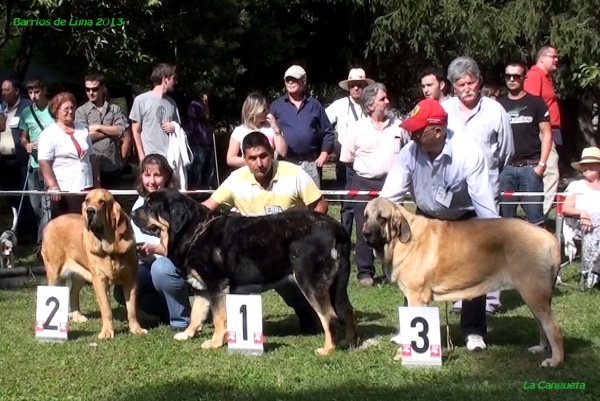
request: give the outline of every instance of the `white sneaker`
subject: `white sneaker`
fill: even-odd
[[[390,342],[399,345],[401,345],[401,340],[400,333],[396,334],[398,335],[393,336],[390,340]]]
[[[466,346],[469,351],[484,350],[487,348],[486,344],[482,336],[476,334],[472,334],[467,336]]]

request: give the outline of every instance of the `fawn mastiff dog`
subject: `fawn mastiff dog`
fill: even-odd
[[[532,312],[538,327],[540,339],[539,345],[528,348],[531,353],[543,353],[551,346],[551,358],[545,359],[540,366],[555,367],[563,362],[564,354],[561,330],[551,311],[552,295],[561,260],[559,245],[552,234],[541,228],[519,219],[473,219],[465,221],[442,221],[414,215],[401,206],[381,197],[370,201],[365,210],[365,222],[362,229],[366,240],[381,260],[384,272],[390,281],[397,284],[406,297],[409,306],[426,306],[432,301],[452,301],[475,298],[497,289],[516,288]]]
[[[341,224],[329,216],[309,211],[287,211],[279,214],[257,217],[217,214],[176,190],[165,189],[150,193],[146,198],[144,205],[132,212],[132,219],[143,231],[160,238],[169,256],[194,290],[194,299],[189,327],[174,337],[179,341],[193,338],[206,318],[209,303],[215,329],[212,339],[204,341],[201,348],[221,348],[226,338],[226,316],[225,297],[227,293],[260,293],[288,280],[294,280],[320,319],[325,333],[325,345],[317,350],[317,354],[326,355],[335,349],[335,331],[337,321],[345,326],[348,345],[355,345],[358,340],[355,314],[347,293],[350,268],[351,240]]]
[[[93,285],[102,318],[102,328],[98,336],[101,339],[112,339],[114,335],[111,309],[108,296],[108,291],[111,284],[122,284],[125,297],[130,331],[134,334],[146,334],[147,330],[143,329],[138,322],[136,312],[136,296],[138,263],[134,233],[129,219],[111,193],[103,189],[93,189],[86,197],[82,205],[81,214],[66,214],[51,220],[44,230],[41,253],[44,263],[48,285],[56,285],[70,277],[72,282],[70,293],[71,312],[69,317],[75,322],[83,322],[88,319],[80,312],[79,298],[80,292],[86,281]]]

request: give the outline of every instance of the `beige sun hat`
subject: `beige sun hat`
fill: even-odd
[[[582,171],[581,167],[584,164],[588,164],[595,163],[600,164],[600,149],[597,147],[590,147],[583,149],[580,161],[576,162],[572,162],[571,165],[575,170]]]
[[[339,85],[344,90],[348,91],[351,89],[347,86],[349,82],[362,81],[366,82],[368,86],[376,82],[374,80],[366,78],[366,74],[363,68],[354,68],[350,70],[348,75],[348,79],[340,82]]]

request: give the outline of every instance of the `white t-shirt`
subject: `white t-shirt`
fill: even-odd
[[[132,227],[133,229],[136,242],[137,243],[160,244],[160,238],[145,234],[141,230],[134,222],[135,221],[131,220]],[[156,254],[146,257],[138,256],[141,262],[145,264],[150,265],[158,258],[164,257],[161,255]],[[133,204],[132,208],[132,212],[137,209],[143,205],[145,200],[142,196],[139,196],[135,203]]]
[[[595,213],[600,213],[600,190],[595,190],[589,187],[585,182],[585,180],[581,179],[570,183],[565,190],[566,193],[575,193],[575,208],[581,210],[585,211],[590,214]]]
[[[93,187],[93,171],[90,159],[90,156],[94,154],[93,146],[87,128],[82,124],[78,122],[74,122],[75,130],[73,137],[79,145],[82,151],[82,155],[80,158],[71,137],[66,133],[55,123],[51,124],[43,130],[40,136],[38,146],[38,159],[52,162],[52,168],[61,191],[67,191],[76,192]]]
[[[242,125],[235,128],[231,135],[232,138],[239,142],[241,150],[242,142],[246,135],[253,131],[257,131],[261,132],[266,135],[273,149],[275,149],[274,139],[275,135],[274,130],[270,126],[266,125],[257,130],[251,129]],[[243,150],[242,153],[243,156]]]

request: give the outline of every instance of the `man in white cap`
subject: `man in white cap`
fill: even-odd
[[[293,65],[284,74],[286,94],[272,102],[270,112],[276,119],[279,126],[288,145],[288,152],[284,160],[298,165],[311,176],[319,188],[321,187],[321,178],[322,168],[326,161],[329,154],[333,152],[334,143],[335,139],[333,129],[322,104],[316,99],[306,93],[306,72],[301,66]]]
[[[360,98],[364,88],[368,85],[376,83],[375,81],[367,78],[364,69],[360,68],[352,68],[348,75],[348,79],[339,82],[339,86],[344,90],[350,92],[348,96],[339,99],[335,101],[326,108],[326,112],[329,119],[337,134],[336,141],[334,147],[338,156],[340,155],[342,145],[350,128],[354,126],[357,121],[365,116],[359,103]],[[343,163],[337,161],[336,166],[336,172],[337,184],[339,188],[350,189],[353,172],[352,168]],[[354,216],[352,203],[342,202],[341,221],[347,231],[351,234],[353,226],[353,220]]]

